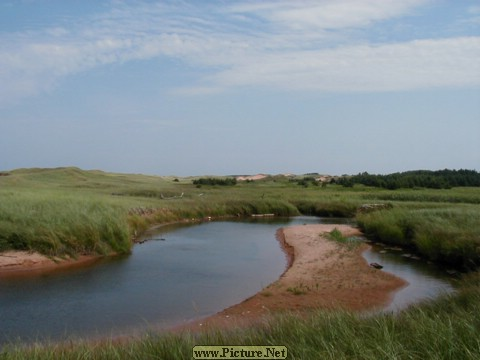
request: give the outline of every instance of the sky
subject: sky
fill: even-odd
[[[19,168],[75,166],[112,172],[186,176],[192,175],[273,174],[289,173],[354,174],[366,171],[373,174],[385,174],[410,170],[469,169],[480,171],[480,0],[274,0],[252,1],[222,0],[137,1],[119,0],[1,0],[0,8],[0,171]]]

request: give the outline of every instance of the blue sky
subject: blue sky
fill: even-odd
[[[480,2],[476,0],[358,0],[238,1],[232,0],[182,1],[2,0],[0,6],[0,170],[28,167],[78,166],[82,168],[119,172],[182,176],[269,173],[298,173],[317,172],[327,174],[383,173],[420,169],[480,169]]]

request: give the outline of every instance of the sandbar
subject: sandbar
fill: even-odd
[[[303,313],[317,309],[340,309],[358,311],[374,311],[384,307],[390,303],[395,292],[407,285],[406,281],[385,271],[370,267],[362,254],[370,246],[364,242],[353,248],[330,239],[327,234],[336,228],[346,237],[363,235],[358,229],[348,225],[332,224],[312,224],[287,227],[279,230],[277,236],[287,255],[288,262],[287,269],[279,279],[251,297],[212,316],[192,322],[188,327],[191,331],[203,328],[224,326],[231,327],[251,324],[266,319],[272,314],[296,311]]]

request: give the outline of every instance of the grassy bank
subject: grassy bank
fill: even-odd
[[[480,200],[477,188],[385,190],[357,185],[348,189],[338,185],[316,186],[311,183],[298,182],[283,176],[274,176],[253,182],[238,182],[231,185],[218,185],[212,180],[205,185],[194,183],[195,178],[181,178],[109,173],[98,171],[86,171],[75,168],[23,169],[11,171],[8,176],[0,176],[0,251],[10,249],[34,250],[49,255],[59,256],[92,253],[129,252],[134,236],[156,224],[189,219],[201,219],[207,217],[248,216],[252,214],[274,214],[279,216],[308,215],[339,217],[357,217],[358,223],[368,236],[384,242],[410,247],[430,259],[461,268],[472,269],[480,264],[480,209],[477,204]],[[389,203],[391,209],[366,213],[358,213],[358,208],[365,203]]]
[[[474,269],[480,265],[480,214],[478,206],[464,206],[453,207],[429,208],[413,208],[402,206],[389,210],[378,211],[357,216],[357,221],[360,227],[366,235],[379,241],[391,244],[398,245],[412,249],[428,259],[466,270]]]
[[[348,312],[334,311],[318,311],[305,318],[287,314],[277,316],[263,325],[240,330],[220,331],[212,331],[194,334],[190,333],[178,334],[149,334],[139,339],[121,343],[108,342],[95,345],[88,343],[77,343],[57,345],[38,345],[28,348],[14,346],[0,351],[0,359],[123,359],[191,359],[193,345],[285,345],[288,349],[288,359],[477,359],[480,352],[480,339],[477,334],[480,329],[480,275],[476,273],[470,275],[460,287],[457,294],[442,297],[428,303],[420,304],[405,310],[398,314],[379,314],[367,317]]]
[[[85,171],[75,168],[59,168],[55,169],[22,169],[9,172],[8,176],[0,176],[0,251],[9,249],[34,250],[45,254],[58,256],[91,253],[128,252],[133,237],[155,224],[190,219],[200,219],[208,217],[248,216],[252,214],[274,214],[278,216],[300,215],[300,211],[293,201],[305,195],[301,187],[289,183],[285,180],[281,183],[274,180],[258,183],[247,183],[229,186],[204,185],[192,184],[195,179],[106,173],[99,171]],[[323,201],[332,213],[340,213],[334,208],[344,206],[336,199],[330,199],[327,195]],[[308,198],[319,195],[312,191]]]
[[[44,254],[60,256],[66,255],[73,256],[80,254],[91,253],[106,254],[115,252],[124,254],[130,250],[130,240],[126,217],[122,209],[95,198],[56,192],[45,191],[1,193],[0,214],[0,251],[12,249],[17,250],[35,250]]]

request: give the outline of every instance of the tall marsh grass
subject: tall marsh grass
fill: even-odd
[[[361,198],[368,200],[374,200],[408,202],[420,202],[424,203],[428,202],[439,203],[457,203],[480,204],[480,193],[477,188],[455,188],[451,189],[400,189],[393,191],[389,191],[381,190],[363,194]]]
[[[31,192],[18,192],[3,194],[0,204],[0,251],[9,249],[20,250],[35,250],[47,255],[56,256],[75,256],[79,254],[106,254],[114,252],[123,253],[130,251],[130,240],[126,217],[122,209],[103,202],[95,198],[57,192],[41,191]]]
[[[360,227],[368,236],[383,242],[413,248],[422,255],[433,261],[444,263],[465,269],[474,269],[480,265],[480,209],[475,206],[411,209],[399,207],[391,210],[385,210],[357,215],[357,221]]]
[[[292,202],[302,214],[314,216],[327,217],[351,217],[355,216],[357,209],[361,202],[352,199],[346,200],[348,199],[324,198],[325,199],[312,200],[310,199],[294,200]]]

